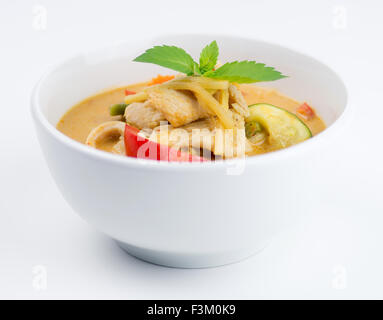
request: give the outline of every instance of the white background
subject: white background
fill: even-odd
[[[59,0],[45,1],[0,0],[0,153],[0,298],[153,298],[216,298],[383,298],[383,208],[382,93],[383,89],[382,2],[377,0],[267,1],[244,0],[230,1],[165,1],[99,1]],[[321,201],[308,208],[306,217],[297,225],[278,238],[260,254],[240,263],[228,266],[203,270],[180,270],[155,266],[139,261],[123,252],[110,240],[90,227],[75,214],[62,198],[49,174],[36,139],[29,109],[29,96],[32,86],[47,67],[75,53],[123,41],[131,41],[170,32],[185,33],[207,32],[239,35],[272,41],[300,50],[322,60],[342,75],[350,92],[350,105],[354,108],[353,123],[335,145],[337,160],[327,168],[331,173],[326,192],[320,195]],[[42,274],[38,266],[42,266],[47,276],[47,287],[35,277]],[[46,9],[46,22],[39,20]]]

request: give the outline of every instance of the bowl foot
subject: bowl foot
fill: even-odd
[[[160,251],[142,248],[125,243],[116,240],[117,245],[129,254],[143,261],[158,265],[176,268],[203,268],[216,267],[241,261],[261,251],[267,244],[263,245],[251,250],[246,250],[231,252],[209,254],[183,253]]]

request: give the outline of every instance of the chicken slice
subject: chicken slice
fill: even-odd
[[[149,100],[145,102],[136,102],[132,103],[126,107],[125,112],[125,116],[126,122],[140,129],[147,128],[153,129],[159,125],[161,121],[165,121],[166,120],[163,114],[159,110],[155,108]]]
[[[149,100],[156,109],[160,111],[171,124],[174,127],[178,127],[208,116],[208,113],[200,105],[192,93],[188,92],[158,87],[154,87],[147,91]]]

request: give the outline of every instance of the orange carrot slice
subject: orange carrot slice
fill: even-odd
[[[154,78],[150,81],[148,85],[150,86],[152,85],[161,84],[170,80],[174,79],[175,76],[173,75],[168,75],[162,76],[164,75],[158,75],[158,76]]]

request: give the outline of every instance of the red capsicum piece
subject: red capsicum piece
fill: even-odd
[[[165,161],[192,162],[201,162],[206,160],[201,157],[190,154],[186,152],[182,152],[174,148],[171,148],[165,145],[159,144],[155,142],[143,137],[139,135],[139,131],[137,128],[130,126],[126,124],[125,129],[124,136],[124,140],[126,151],[126,156],[133,157],[143,159],[147,159]]]
[[[136,94],[136,92],[128,90],[129,89],[125,89],[125,96]]]
[[[313,109],[306,103],[303,103],[299,108],[298,106],[297,113],[298,113],[302,116],[307,120],[310,120],[314,118],[315,117],[315,113]]]

